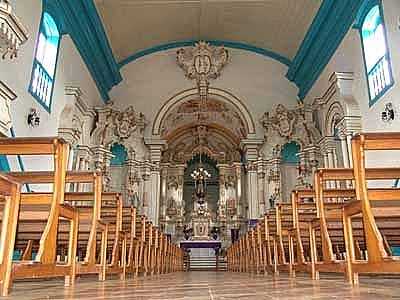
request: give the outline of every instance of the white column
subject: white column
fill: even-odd
[[[256,165],[255,167],[254,163],[249,163],[248,165],[247,182],[247,190],[248,208],[249,206],[248,213],[248,218],[249,220],[258,219],[259,215],[258,191],[257,172]]]
[[[150,186],[151,188],[150,181],[150,175],[151,177],[150,169],[148,165],[148,163],[145,164],[147,165],[143,168],[142,175],[142,180],[143,178],[142,185],[142,214],[150,218],[150,212],[149,208],[150,202]]]
[[[260,172],[258,172],[258,188],[259,196],[258,194],[259,210],[259,215],[260,217],[264,214],[265,210],[265,200],[266,202],[265,195],[265,189],[264,191],[265,183],[265,174],[263,170]]]
[[[242,186],[241,178],[242,174],[241,173],[241,164],[239,163],[235,163],[234,166],[235,170],[236,186],[236,194],[237,212],[238,216],[242,216],[242,189],[241,184]]]
[[[160,211],[160,164],[161,160],[162,152],[166,143],[164,140],[154,139],[150,139],[145,141],[147,145],[148,145],[150,149],[151,171],[150,178],[151,176],[151,185],[150,183],[151,189],[149,195],[150,199],[149,200],[150,215],[149,216],[153,222],[154,225],[158,226],[158,223]]]
[[[160,175],[161,173],[161,196],[160,203],[161,201],[160,207],[161,205],[160,212],[160,217],[163,221],[165,220],[167,205],[167,182],[168,170],[168,166],[163,166],[162,165]]]
[[[353,166],[352,153],[352,144],[351,139],[352,141],[352,136],[351,134],[347,134],[346,137],[347,142],[347,146],[349,157],[349,165],[352,169]]]
[[[340,139],[342,151],[343,157],[343,163],[345,168],[349,168],[350,166],[349,153],[348,148],[347,141],[345,136],[341,136]]]
[[[153,223],[154,225],[158,226],[159,215],[160,209],[160,171],[158,166],[153,166],[151,170],[150,181],[150,192],[149,217]]]

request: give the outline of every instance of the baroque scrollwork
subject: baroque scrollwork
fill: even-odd
[[[266,153],[262,153],[268,158],[273,158],[279,156],[282,146],[289,141],[295,141],[303,148],[316,143],[320,139],[320,134],[313,121],[311,116],[308,116],[312,113],[306,110],[305,105],[299,105],[293,109],[287,109],[283,104],[278,104],[275,109],[273,115],[269,112],[264,113],[264,114],[260,120],[261,125],[264,127],[265,133],[265,140],[264,149]]]
[[[273,115],[272,116],[269,112],[265,112],[261,120],[260,121],[264,128],[268,131],[272,129],[279,133],[280,137],[289,138],[293,135],[294,125],[297,119],[297,115],[295,111],[291,111],[285,108],[282,104],[278,104]]]
[[[209,80],[218,78],[223,67],[227,64],[229,56],[228,51],[223,46],[219,47],[215,47],[204,41],[199,41],[194,47],[182,48],[177,51],[177,64],[184,70],[186,77],[192,80],[196,80],[199,93],[201,99],[207,99],[208,92]]]
[[[135,111],[131,105],[124,111],[120,111],[109,108],[103,120],[99,120],[97,124],[98,132],[100,139],[100,144],[105,145],[114,137],[116,137],[120,140],[124,140],[129,138],[133,134],[136,132],[142,134],[146,124],[144,114],[135,112]]]

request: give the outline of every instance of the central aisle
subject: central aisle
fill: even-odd
[[[342,277],[332,277],[328,280],[324,279],[314,285],[310,278],[300,277],[289,281],[287,277],[283,276],[274,280],[269,276],[219,272],[200,272],[179,273],[128,280],[124,283],[117,280],[109,280],[103,283],[85,279],[78,280],[75,287],[67,288],[61,288],[59,282],[17,283],[9,299],[83,299],[87,300],[108,299],[116,300],[121,299],[154,300],[168,299],[175,300],[179,299],[208,300],[241,299],[311,299],[315,300],[322,299],[358,299],[363,300],[382,299],[389,299],[400,297],[400,287],[397,279],[367,278],[362,280],[363,284],[358,288],[352,289],[344,282]]]

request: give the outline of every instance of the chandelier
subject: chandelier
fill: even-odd
[[[200,153],[200,162],[196,169],[191,173],[191,177],[192,177],[195,183],[195,193],[197,197],[197,202],[198,200],[199,204],[204,203],[205,199],[206,191],[206,180],[210,178],[211,178],[211,174],[204,168],[201,159],[201,151]]]

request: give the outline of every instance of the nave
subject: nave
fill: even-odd
[[[298,300],[307,299],[319,300],[324,299],[350,299],[355,300],[396,299],[400,298],[400,287],[397,280],[386,278],[365,277],[359,287],[353,288],[342,283],[337,276],[326,276],[318,282],[313,282],[308,278],[301,275],[293,279],[286,276],[273,277],[269,275],[256,275],[222,272],[185,272],[149,277],[140,277],[136,279],[130,279],[124,282],[117,280],[111,280],[103,282],[92,281],[86,278],[78,281],[77,286],[60,288],[60,282],[54,281],[49,281],[37,283],[16,284],[14,290],[12,299],[20,300],[59,299],[66,299],[70,300],[77,299],[98,300],[102,299],[169,300],[191,299],[196,300],[211,300],[242,299],[253,300],[294,299]]]

